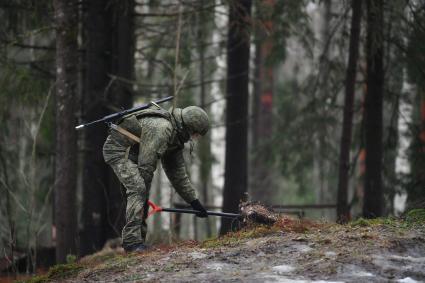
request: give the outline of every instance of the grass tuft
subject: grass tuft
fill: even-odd
[[[425,209],[414,209],[407,212],[407,213],[405,218],[407,222],[413,223],[416,222],[420,224],[425,224]]]
[[[223,236],[218,238],[210,239],[205,241],[200,245],[204,248],[212,248],[224,246],[230,246],[235,245],[246,239],[263,237],[268,235],[285,232],[305,233],[314,228],[320,227],[320,224],[307,220],[301,220],[288,217],[284,216],[280,216],[274,225],[264,225],[252,224],[248,226],[241,230],[234,232],[230,232]]]
[[[72,263],[68,264],[62,264],[56,265],[50,268],[47,274],[37,276],[33,277],[28,280],[22,282],[32,283],[36,283],[47,282],[51,280],[55,280],[64,279],[72,276],[76,274],[83,269],[83,266],[77,263]]]

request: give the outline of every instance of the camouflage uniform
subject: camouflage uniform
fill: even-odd
[[[129,247],[144,243],[147,231],[146,220],[148,208],[147,202],[153,174],[156,168],[158,159],[161,159],[164,171],[175,189],[184,200],[189,203],[197,199],[196,191],[191,184],[186,171],[183,156],[184,143],[188,141],[191,133],[185,127],[182,115],[182,109],[176,108],[172,114],[166,110],[155,108],[151,108],[139,112],[123,119],[118,125],[139,137],[141,141],[139,145],[134,141],[112,129],[103,147],[103,155],[106,163],[110,165],[119,179],[126,189],[127,200],[126,215],[126,223],[122,232],[123,248]],[[138,146],[138,157],[134,159],[129,151]]]

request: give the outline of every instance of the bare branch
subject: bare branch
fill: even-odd
[[[2,177],[0,180],[0,181],[3,185],[3,186],[7,191],[13,198],[20,209],[27,214],[30,213],[27,210],[17,197],[5,182]]]

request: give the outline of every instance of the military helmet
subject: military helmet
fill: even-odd
[[[210,126],[209,121],[208,115],[207,114],[202,108],[195,106],[191,106],[184,108],[182,111],[182,116],[183,124],[191,134],[196,133],[203,135],[205,135],[208,131]]]

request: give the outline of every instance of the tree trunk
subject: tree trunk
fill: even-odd
[[[80,251],[83,256],[92,253],[101,248],[104,244],[106,239],[103,224],[106,218],[105,208],[108,180],[107,167],[103,159],[102,152],[103,143],[106,137],[106,126],[102,124],[84,131],[84,136],[83,151],[84,155],[83,168],[83,185],[82,192],[83,198],[81,220],[82,225]],[[105,108],[105,99],[104,99],[109,81],[108,74],[110,67],[109,57],[110,55],[110,32],[107,25],[108,21],[106,14],[106,9],[107,1],[99,0],[91,0],[85,2],[87,6],[84,26],[87,40],[85,43],[86,54],[85,63],[85,93],[82,100],[83,121],[91,121],[104,116],[108,113]]]
[[[343,126],[340,147],[339,174],[337,209],[337,218],[339,222],[344,222],[350,219],[350,213],[348,205],[348,187],[350,163],[350,150],[352,138],[352,123],[353,119],[355,87],[359,49],[359,44],[362,0],[352,0],[352,12],[351,27],[349,51],[349,55],[346,75],[345,96],[343,118]]]
[[[55,200],[56,240],[56,259],[59,264],[65,262],[67,254],[76,254],[77,222],[76,205],[75,201],[76,197],[76,172],[77,156],[76,152],[77,148],[75,127],[76,123],[75,108],[75,103],[77,91],[77,74],[78,50],[77,42],[78,26],[78,2],[74,0],[54,0],[55,20],[57,30],[56,33],[56,108],[56,132],[55,187]]]
[[[250,44],[250,33],[247,27],[251,11],[251,0],[238,0],[230,3],[229,24],[227,47],[227,106],[226,121],[225,180],[223,195],[223,211],[236,212],[240,201],[244,196],[247,190],[247,131],[248,109],[249,62]],[[224,234],[232,228],[230,219],[222,218],[220,234]]]
[[[329,174],[331,166],[329,160],[326,156],[327,148],[328,147],[327,142],[326,123],[319,123],[319,127],[316,131],[315,139],[313,142],[314,153],[313,160],[314,171],[313,178],[316,188],[316,203],[319,204],[334,202],[334,193],[330,193],[329,182]],[[332,52],[331,44],[329,44],[330,39],[332,36],[332,29],[331,25],[332,19],[332,0],[324,0],[323,3],[324,7],[323,16],[323,25],[321,29],[321,37],[323,50],[320,58],[321,64],[319,71],[322,75],[320,75],[320,82],[319,97],[327,97],[331,92],[332,86],[331,79],[331,65],[326,61],[331,61]],[[325,120],[330,113],[321,107],[318,107],[318,114]],[[325,219],[326,216],[326,210],[321,210],[320,216]]]
[[[109,10],[112,36],[111,74],[128,81],[134,80],[134,52],[135,46],[133,17],[134,5],[134,0],[116,0]],[[108,171],[109,181],[107,189],[107,217],[108,221],[104,223],[106,236],[108,238],[115,238],[121,236],[121,231],[125,223],[125,189],[121,186],[119,181],[113,173],[111,168],[108,167]],[[133,94],[132,85],[122,80],[118,80],[112,86],[108,96],[111,104],[117,109],[127,109],[132,107],[133,103]]]
[[[204,8],[204,3],[200,1],[199,6],[200,11],[197,14],[196,23],[197,21],[197,49],[199,56],[199,69],[200,91],[200,103],[202,108],[207,112],[206,106],[207,94],[205,82],[205,65],[206,61],[205,56],[206,49],[205,44],[207,36],[206,32],[205,22],[207,18],[207,14],[202,11]],[[200,162],[200,180],[202,196],[202,201],[204,205],[208,205],[210,197],[208,192],[211,174],[212,157],[211,148],[211,132],[208,132],[199,142],[199,151],[198,151]],[[205,232],[206,238],[212,237],[211,220],[207,219],[205,222]]]
[[[383,146],[382,142],[383,124],[382,112],[383,106],[383,84],[384,80],[383,59],[383,4],[382,0],[367,0],[367,34],[366,45],[367,67],[367,92],[365,100],[365,137],[366,165],[363,210],[363,216],[370,218],[382,216],[383,208],[382,171],[382,160]]]
[[[86,30],[87,34],[86,53],[86,93],[83,98],[84,104],[83,116],[85,121],[94,120],[113,112],[132,107],[132,85],[125,82],[134,78],[134,39],[133,18],[134,0],[115,1],[89,0],[87,4]],[[101,249],[107,239],[119,237],[125,221],[125,194],[124,190],[110,168],[105,164],[102,154],[102,148],[107,134],[105,125],[101,125],[89,129],[85,132],[84,147],[83,192],[83,204],[82,217],[83,229],[81,233],[81,254],[88,254]]]
[[[409,162],[411,166],[410,183],[406,188],[407,196],[406,210],[425,207],[425,118],[425,74],[424,70],[425,62],[423,43],[425,40],[425,29],[422,27],[425,20],[425,15],[423,5],[418,5],[417,9],[408,12],[414,14],[412,25],[412,30],[409,36],[408,48],[406,56],[407,62],[407,68],[410,81],[415,84],[416,90],[415,99],[413,103],[413,119],[418,128],[418,132],[414,134],[410,147]]]
[[[270,164],[272,157],[272,153],[267,144],[272,134],[273,126],[273,115],[272,111],[273,99],[273,67],[271,63],[267,61],[271,53],[273,45],[273,36],[266,34],[263,27],[257,30],[257,37],[255,59],[255,74],[253,107],[252,132],[252,144],[253,160],[250,167],[251,184],[250,196],[257,201],[270,204],[274,198],[275,188],[273,184],[272,171]],[[264,26],[267,27],[269,33],[272,33],[273,25],[272,20],[269,18],[264,20]],[[274,3],[272,1],[262,4],[272,10]]]
[[[383,177],[384,205],[383,214],[393,214],[395,211],[395,200],[396,196],[401,189],[399,180],[400,176],[398,168],[400,157],[399,153],[404,152],[403,145],[404,136],[399,121],[402,114],[403,122],[407,122],[409,117],[405,116],[402,112],[406,103],[402,97],[407,94],[403,87],[406,83],[404,73],[406,54],[401,53],[398,45],[388,42],[385,45],[385,51],[384,66],[386,66],[384,86],[384,95],[383,122],[384,132]],[[386,20],[385,30],[384,32],[388,38],[392,38],[391,42],[403,42],[406,37],[404,30],[405,23],[399,13],[398,7],[401,7],[403,0],[392,1],[385,16]]]
[[[425,207],[425,192],[424,188],[425,182],[425,120],[425,89],[419,83],[417,87],[417,92],[414,101],[414,119],[418,126],[418,131],[412,141],[410,146],[412,149],[409,159],[411,166],[411,181],[406,190],[407,192],[406,211]]]

